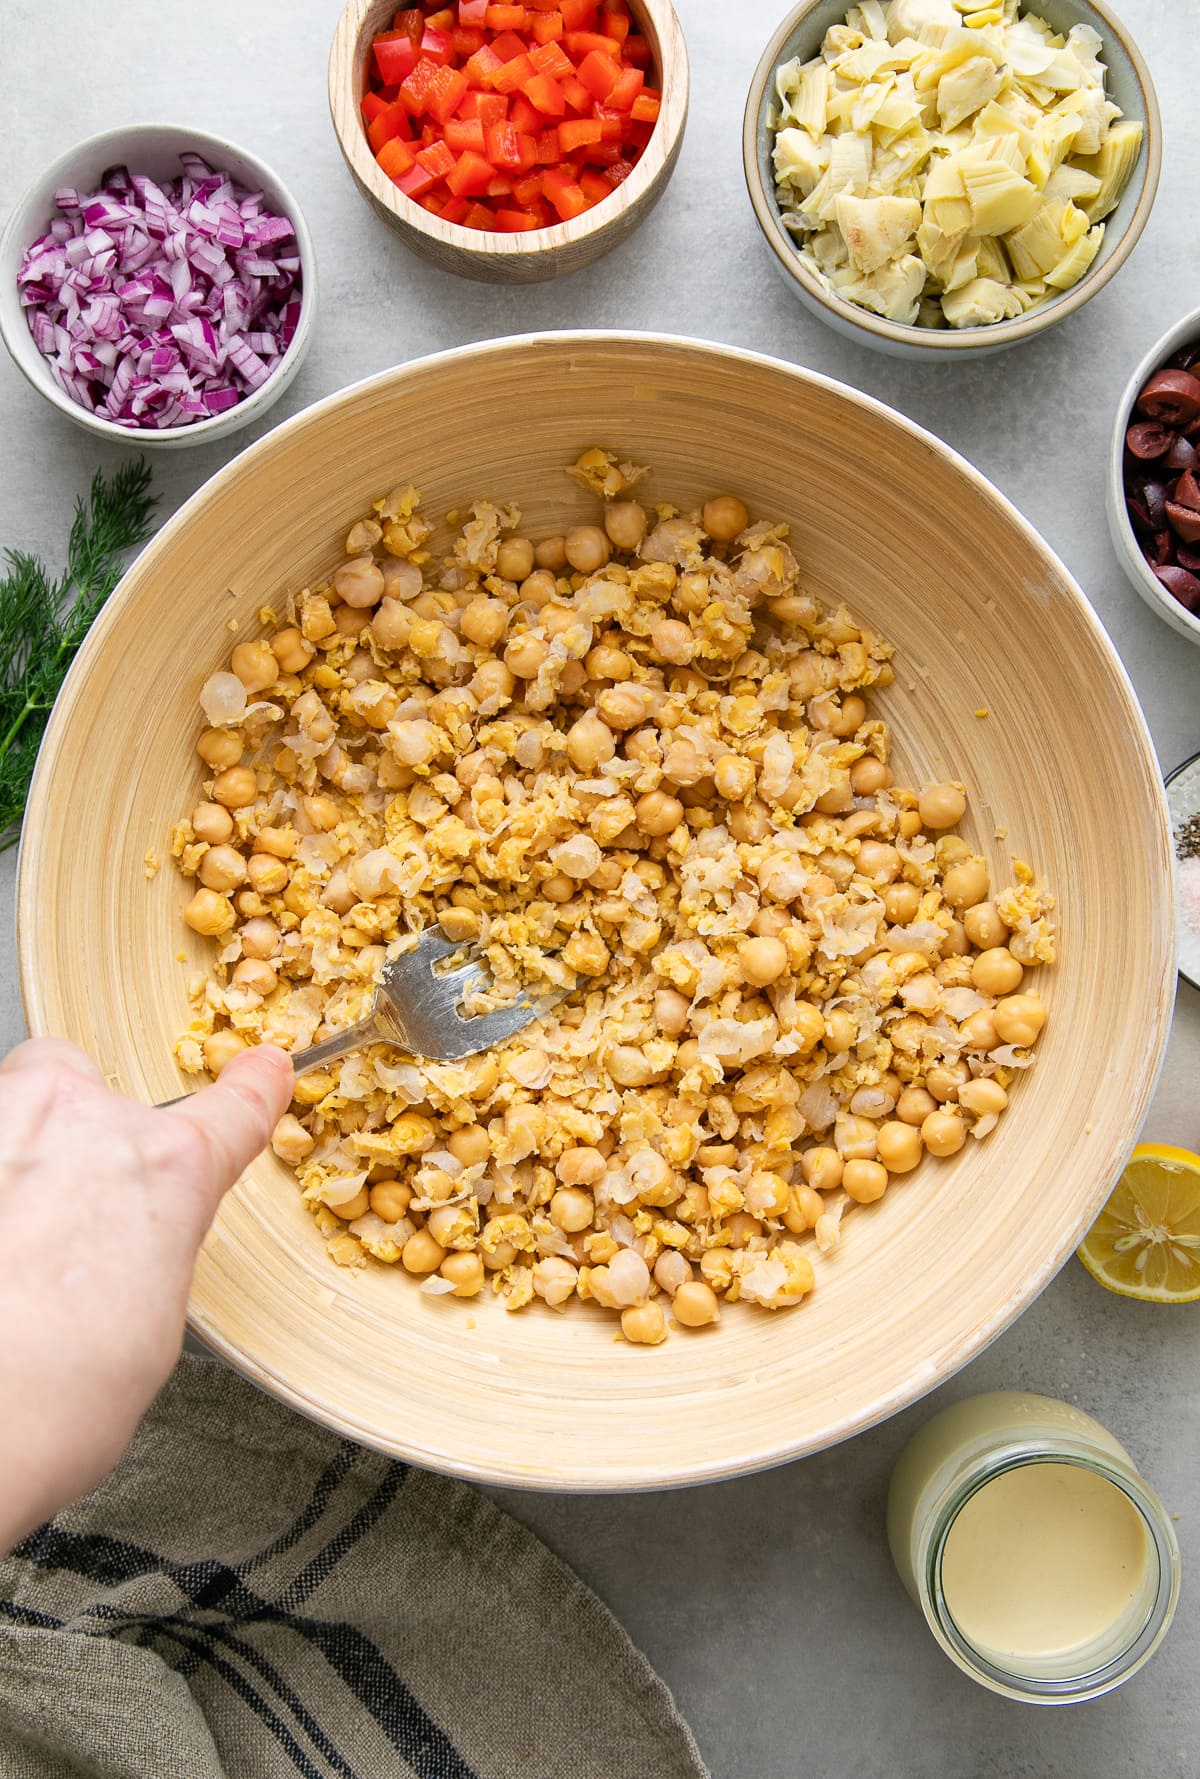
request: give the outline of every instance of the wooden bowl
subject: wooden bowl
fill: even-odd
[[[1113,278],[1132,252],[1148,220],[1158,186],[1162,159],[1162,124],[1153,82],[1147,65],[1131,35],[1103,0],[1042,0],[1021,10],[1034,12],[1062,34],[1078,24],[1089,25],[1103,40],[1103,58],[1108,68],[1107,91],[1126,117],[1144,124],[1142,153],[1115,211],[1106,219],[1104,240],[1092,266],[1074,286],[1017,317],[992,324],[959,329],[918,327],[880,317],[834,292],[801,257],[794,236],[784,227],[776,200],[772,154],[775,134],[768,128],[768,113],[776,101],[774,71],[797,55],[807,61],[818,54],[826,32],[845,18],[851,0],[802,0],[784,17],[762,55],[751,83],[743,121],[743,166],[755,217],[779,269],[803,304],[844,336],[896,356],[922,360],[986,356],[1035,337],[1076,312]]]
[[[349,523],[398,480],[418,483],[434,516],[484,495],[519,501],[534,537],[594,513],[594,503],[560,469],[594,441],[655,467],[648,497],[690,505],[719,489],[741,494],[755,513],[787,519],[808,588],[884,629],[898,647],[896,682],[879,700],[896,733],[900,767],[917,778],[962,778],[972,798],[964,831],[1005,881],[1015,857],[1031,860],[1060,896],[1062,962],[1039,979],[1051,1012],[1036,1062],[994,1134],[943,1165],[927,1161],[871,1208],[853,1211],[806,1304],[774,1314],[734,1305],[713,1331],[675,1334],[657,1350],[615,1342],[613,1320],[590,1306],[507,1314],[495,1299],[431,1300],[389,1267],[350,1274],[332,1265],[288,1171],[266,1154],[225,1202],[196,1272],[190,1324],[218,1353],[283,1400],[354,1439],[444,1472],[543,1489],[622,1490],[725,1477],[820,1449],[892,1413],[944,1380],[1009,1323],[1049,1280],[1089,1225],[1137,1136],[1164,1046],[1175,984],[1170,840],[1159,773],[1139,708],[1113,647],[1066,569],[1005,499],[947,447],[877,402],[796,367],[724,347],[654,336],[576,332],[498,341],[403,365],[321,402],[259,440],[181,508],[135,564],[84,646],[52,718],[30,802],[19,879],[20,968],[30,1029],[72,1036],[94,1052],[113,1084],[146,1101],[181,1091],[170,1047],[187,1020],[186,975],[210,963],[210,948],[181,924],[187,887],[168,864],[147,880],[147,848],[169,861],[169,830],[198,794],[198,689],[228,656],[233,621],[253,636],[259,610],[333,570]]]
[[[373,35],[389,26],[395,9],[389,0],[347,0],[332,41],[328,69],[329,105],[339,144],[358,188],[379,217],[412,249],[444,270],[478,281],[520,285],[551,280],[587,267],[633,233],[662,196],[679,156],[688,109],[689,69],[685,38],[670,0],[629,0],[629,8],[650,45],[664,100],[657,124],[632,173],[610,198],[571,221],[525,234],[479,231],[442,221],[400,191],[375,161],[363,127],[360,104],[367,87],[367,66]]]

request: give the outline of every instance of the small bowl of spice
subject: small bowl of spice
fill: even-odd
[[[1177,632],[1200,644],[1200,309],[1193,310],[1150,348],[1133,372],[1119,404],[1110,457],[1107,496],[1109,527],[1116,552],[1130,582],[1153,609]]]
[[[413,250],[445,269],[482,282],[529,283],[557,278],[590,264],[630,235],[662,196],[678,158],[688,108],[689,70],[683,34],[670,0],[542,0],[513,5],[467,0],[394,9],[389,0],[348,0],[335,34],[329,61],[329,102],[339,144],[358,189],[383,221]]]
[[[233,432],[261,415],[291,384],[312,337],[316,255],[295,199],[270,167],[218,137],[168,124],[139,124],[101,133],[74,147],[47,168],[20,197],[0,238],[0,334],[20,371],[62,413],[89,432],[157,447],[199,444]]]
[[[1081,0],[994,0],[973,10],[956,0],[804,0],[785,17],[768,45],[752,80],[744,118],[743,162],[751,202],[777,266],[802,302],[842,334],[896,355],[924,359],[988,354],[1032,338],[1077,311],[1118,272],[1137,242],[1153,205],[1161,163],[1160,118],[1150,74],[1134,42],[1105,5]]]
[[[1176,768],[1166,779],[1166,790],[1175,846],[1176,862],[1177,950],[1179,973],[1193,987],[1200,989],[1200,754],[1196,754]]]

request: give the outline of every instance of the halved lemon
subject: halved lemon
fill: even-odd
[[[1107,1203],[1077,1251],[1082,1263],[1103,1287],[1118,1294],[1159,1303],[1182,1303],[1200,1299],[1200,1155],[1168,1145],[1145,1144],[1137,1146]]]

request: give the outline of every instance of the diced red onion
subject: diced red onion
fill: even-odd
[[[55,193],[58,214],[25,254],[16,282],[34,341],[63,392],[82,406],[126,428],[180,426],[227,411],[268,380],[295,337],[302,301],[300,267],[291,220],[264,210],[264,193],[247,190],[191,152],[180,156],[183,176],[162,186],[121,166],[105,173],[99,190],[84,195],[69,187]]]

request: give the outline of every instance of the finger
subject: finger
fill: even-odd
[[[29,1040],[15,1047],[0,1063],[0,1073],[9,1074],[31,1068],[41,1068],[51,1063],[92,1082],[103,1082],[104,1078],[100,1069],[91,1057],[77,1045],[61,1038],[46,1037]]]
[[[266,1147],[274,1127],[290,1104],[295,1081],[289,1054],[273,1046],[258,1046],[233,1058],[223,1069],[218,1082],[157,1115],[189,1130],[192,1140],[182,1142],[175,1158],[174,1175],[199,1192],[210,1218],[221,1197],[253,1159]]]

